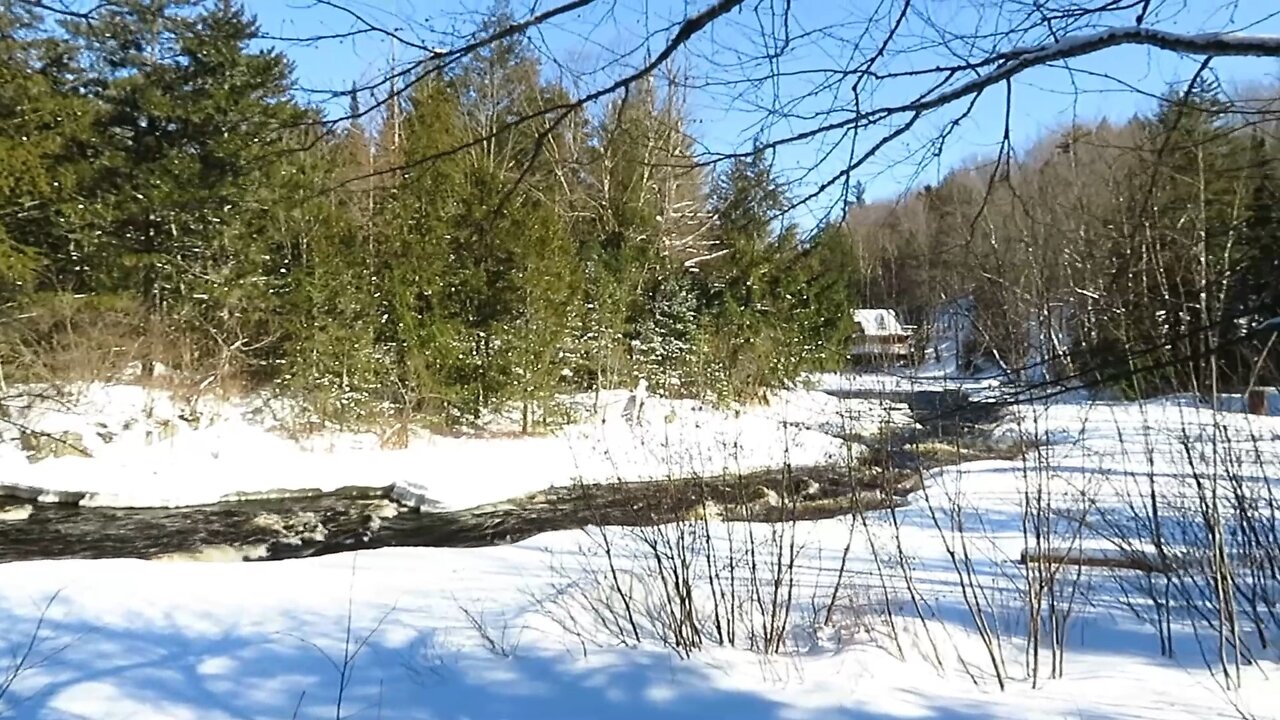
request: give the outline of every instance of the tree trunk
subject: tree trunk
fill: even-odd
[[[1268,415],[1267,400],[1268,390],[1264,388],[1252,388],[1247,392],[1246,399],[1247,413],[1254,415]]]

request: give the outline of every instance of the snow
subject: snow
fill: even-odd
[[[33,510],[31,505],[24,504],[0,509],[0,522],[26,520],[32,514]]]
[[[891,309],[854,309],[854,320],[859,324],[864,335],[872,336],[893,335],[903,335],[907,332],[900,322],[895,311]]]
[[[991,69],[911,103],[895,108],[897,112],[921,112],[940,107],[981,92],[987,88],[1025,72],[1031,68],[1095,53],[1106,49],[1126,45],[1142,45],[1195,55],[1273,57],[1280,51],[1280,36],[1237,32],[1216,32],[1188,34],[1146,26],[1120,26],[1089,32],[1069,34],[1053,42],[1011,48],[993,55],[985,62]]]
[[[1247,402],[1244,394],[1219,394],[1217,401],[1219,410],[1232,413],[1240,413],[1247,412]],[[1257,388],[1263,395],[1262,409],[1265,416],[1280,416],[1280,388]],[[1212,402],[1200,402],[1201,406],[1211,406]]]
[[[542,436],[451,436],[415,431],[405,449],[387,450],[374,433],[325,431],[299,440],[287,438],[292,409],[273,406],[255,398],[223,399],[207,397],[192,400],[137,385],[93,384],[64,399],[41,397],[10,411],[12,423],[0,422],[0,493],[32,500],[77,503],[84,506],[177,507],[290,492],[331,490],[348,485],[394,486],[400,499],[434,507],[460,508],[499,501],[537,490],[579,482],[652,479],[762,469],[783,464],[806,465],[846,458],[847,444],[828,434],[836,423],[861,430],[877,428],[888,410],[880,403],[836,399],[818,391],[800,390],[777,393],[767,405],[722,410],[692,401],[649,397],[632,423],[623,419],[627,391],[602,392],[597,407],[591,395],[571,399],[579,410],[579,421]],[[58,457],[31,464],[17,442],[19,425],[49,434],[77,432],[93,457]]]
[[[1269,56],[1280,50],[1280,35],[1234,32],[1213,32],[1190,34],[1180,33],[1147,26],[1120,26],[1093,32],[1071,35],[1052,43],[1018,47],[1002,53],[1002,57],[1009,58],[1024,64],[1042,63],[1048,60],[1074,56],[1125,43],[1144,44],[1184,51],[1198,50],[1215,54]]]
[[[614,718],[844,719],[849,718],[1280,718],[1280,656],[1244,629],[1255,663],[1241,668],[1238,688],[1214,670],[1213,634],[1186,612],[1170,611],[1171,656],[1162,654],[1138,573],[1095,569],[1060,574],[1062,597],[1070,599],[1062,677],[1049,677],[1047,649],[1035,673],[1027,640],[1027,570],[1015,561],[1033,543],[1024,508],[1040,493],[1053,504],[1046,546],[1107,553],[1146,546],[1129,513],[1154,483],[1170,523],[1179,523],[1196,484],[1230,469],[1242,492],[1270,492],[1280,474],[1280,418],[1215,412],[1196,398],[1173,397],[1140,403],[1041,402],[1022,406],[998,432],[1043,443],[1026,461],[981,461],[941,469],[926,476],[926,488],[898,511],[785,525],[709,522],[694,527],[696,566],[752,549],[795,548],[795,559],[780,571],[795,580],[789,631],[779,655],[752,653],[745,628],[736,643],[683,653],[662,645],[668,631],[653,541],[692,535],[662,529],[597,528],[544,534],[516,545],[471,549],[398,548],[271,563],[149,562],[133,560],[24,562],[0,566],[0,689],[9,656],[29,658],[0,701],[0,717],[65,719],[82,718]],[[417,438],[403,451],[351,448],[352,438],[336,436],[332,453],[281,445],[244,410],[224,407],[224,418],[189,432],[233,456],[249,440],[297,467],[315,452],[307,483],[371,478],[391,469],[401,455],[453,467],[520,468],[538,477],[520,482],[531,488],[578,467],[553,455],[577,431],[624,455],[610,472],[641,476],[659,467],[617,418],[627,393],[614,393],[602,411],[550,438]],[[699,433],[758,445],[779,432],[829,450],[823,433],[893,411],[798,389],[763,407],[721,411],[649,397],[639,432]],[[622,642],[606,611],[612,571],[602,551],[604,538],[637,608],[640,642]],[[706,620],[717,588],[696,574],[693,612]],[[809,379],[876,387],[918,379],[886,376]],[[109,450],[91,460],[64,458],[30,466],[109,467]],[[498,491],[441,486],[432,491],[464,503]],[[993,662],[968,605],[977,597],[999,661]],[[754,597],[733,611],[746,629],[762,622]],[[839,579],[840,601],[830,625],[815,618]],[[158,448],[128,441],[130,429],[112,443],[134,443],[126,458],[137,465]],[[247,488],[252,476],[223,481],[216,491]],[[48,427],[87,427],[53,414]],[[759,460],[788,448],[751,448]],[[705,461],[728,464],[731,454],[719,450]],[[120,419],[137,409],[112,405]],[[342,478],[328,463],[355,474]]]
[[[765,660],[744,651],[716,649],[683,661],[658,648],[590,648],[585,658],[525,608],[518,588],[536,592],[550,587],[543,551],[572,552],[578,540],[559,533],[522,546],[481,550],[383,550],[351,557],[268,564],[224,565],[105,561],[32,564],[6,567],[3,600],[11,610],[0,627],[5,637],[22,637],[48,593],[66,586],[53,605],[42,653],[62,649],[47,664],[23,676],[8,701],[8,715],[15,718],[152,720],[335,717],[339,672],[324,654],[342,664],[348,597],[352,598],[353,645],[378,628],[355,660],[341,716],[356,718],[518,718],[575,719],[830,718],[1199,718],[1231,717],[1232,710],[1211,680],[1191,670],[1107,650],[1116,636],[1130,638],[1126,623],[1099,618],[1080,624],[1086,647],[1069,656],[1068,676],[1036,690],[1017,684],[1004,693],[893,655],[869,643],[840,651]],[[484,613],[496,631],[508,624],[512,658],[487,652],[459,609],[460,604]],[[1243,706],[1269,718],[1265,685],[1243,694]],[[431,566],[430,582],[406,569]],[[138,588],[146,588],[149,602],[138,603]],[[253,587],[251,603],[236,590]]]

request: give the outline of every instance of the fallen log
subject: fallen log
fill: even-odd
[[[1030,565],[1093,567],[1128,570],[1151,574],[1169,574],[1172,570],[1168,563],[1152,555],[1135,551],[1126,551],[1098,549],[1044,550],[1023,549],[1018,564]]]

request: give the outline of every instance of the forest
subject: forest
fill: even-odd
[[[134,364],[163,366],[187,378],[268,386],[308,403],[325,417],[352,419],[407,413],[452,424],[473,420],[488,409],[519,402],[532,425],[553,417],[556,393],[632,384],[641,375],[662,392],[741,398],[838,356],[852,286],[840,272],[847,247],[801,242],[799,230],[778,220],[788,200],[763,153],[714,171],[694,164],[675,83],[649,82],[625,97],[554,127],[513,122],[564,99],[525,40],[516,36],[442,72],[427,65],[389,100],[351,97],[350,121],[334,124],[296,100],[290,63],[278,52],[256,48],[257,25],[236,4],[182,1],[121,3],[91,23],[39,16],[26,5],[4,4],[0,205],[0,353],[8,381],[108,376]]]
[[[1204,73],[1187,85],[1168,89],[1149,114],[1118,121],[1079,123],[1045,133],[1033,146],[1018,152],[1003,143],[996,157],[973,162],[895,202],[853,207],[845,224],[856,240],[864,303],[904,308],[908,316],[924,320],[944,300],[958,306],[973,323],[964,353],[969,370],[991,367],[1035,381],[1053,378],[1113,389],[1134,398],[1174,391],[1210,392],[1278,382],[1279,359],[1269,351],[1272,336],[1256,328],[1280,313],[1280,194],[1280,111],[1275,84],[1225,89]]]
[[[125,0],[86,18],[0,1],[0,383],[55,382],[165,373],[193,386],[269,390],[339,422],[421,421],[442,426],[472,425],[495,409],[519,408],[524,430],[556,423],[563,394],[633,385],[641,377],[660,395],[728,400],[755,399],[811,370],[841,368],[858,306],[894,308],[927,330],[940,303],[964,301],[975,327],[965,352],[971,366],[1117,387],[1130,394],[1277,380],[1277,364],[1253,326],[1280,312],[1280,229],[1276,205],[1280,144],[1273,88],[1244,104],[1206,77],[1167,91],[1149,114],[1120,121],[1081,123],[1047,133],[1031,148],[1008,147],[890,200],[858,199],[834,221],[809,229],[790,221],[796,198],[764,149],[712,165],[699,158],[686,111],[684,72],[676,62],[618,95],[560,118],[572,78],[558,78],[519,32],[442,65],[428,56],[380,95],[352,91],[339,121],[304,101],[287,56],[262,41],[256,20],[234,1]],[[486,35],[512,22],[500,8],[475,32]]]

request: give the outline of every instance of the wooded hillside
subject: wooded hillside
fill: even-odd
[[[1280,353],[1262,355],[1271,335],[1254,332],[1261,323],[1280,314],[1280,176],[1280,107],[1274,87],[1227,91],[1202,78],[1189,87],[1171,88],[1150,114],[1115,123],[1081,124],[1048,132],[1030,149],[1002,147],[997,157],[976,162],[914,192],[900,202],[863,205],[852,210],[848,219],[865,273],[866,303],[901,308],[917,322],[929,322],[931,310],[947,299],[968,298],[975,326],[967,356],[1019,372],[1044,361],[1048,375],[1119,386],[1134,396],[1170,390],[1210,390],[1214,387],[1277,383]]]

